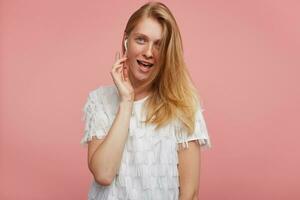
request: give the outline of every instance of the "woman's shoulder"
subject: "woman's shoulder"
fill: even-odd
[[[115,113],[119,101],[119,97],[117,89],[115,85],[114,84],[112,85],[101,85],[91,90],[89,95],[94,99],[96,99],[96,102],[103,105],[110,113]]]
[[[93,88],[89,93],[90,96],[95,97],[100,101],[102,100],[111,99],[109,100],[114,101],[118,100],[118,94],[117,89],[115,85],[101,85],[96,88]]]

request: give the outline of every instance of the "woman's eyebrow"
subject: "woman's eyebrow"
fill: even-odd
[[[135,35],[140,35],[145,37],[149,39],[150,38],[146,35],[142,33],[135,33]],[[158,39],[156,41],[158,42],[162,39]]]

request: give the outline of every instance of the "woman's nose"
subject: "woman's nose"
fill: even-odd
[[[152,58],[153,56],[152,47],[153,49],[153,44],[149,44],[148,46],[147,44],[145,51],[144,50],[144,55],[148,58]]]

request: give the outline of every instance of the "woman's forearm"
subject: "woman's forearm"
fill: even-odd
[[[191,191],[180,191],[179,200],[198,200],[198,191],[194,191],[190,190]]]
[[[198,195],[194,195],[194,197],[192,194],[191,196],[187,197],[189,196],[181,196],[180,195],[179,200],[198,200]]]
[[[90,162],[90,167],[97,182],[101,182],[110,183],[115,176],[120,165],[125,144],[128,136],[128,132],[131,115],[132,112],[133,102],[127,101],[120,102],[117,114],[108,133],[103,142],[99,146],[93,155]]]

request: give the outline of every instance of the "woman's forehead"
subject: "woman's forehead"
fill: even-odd
[[[132,32],[133,32],[132,34],[136,36],[137,35],[145,36],[151,39],[151,40],[158,41],[161,39],[162,35],[162,28],[160,24],[155,20],[150,18],[143,18],[136,26],[133,30]]]

